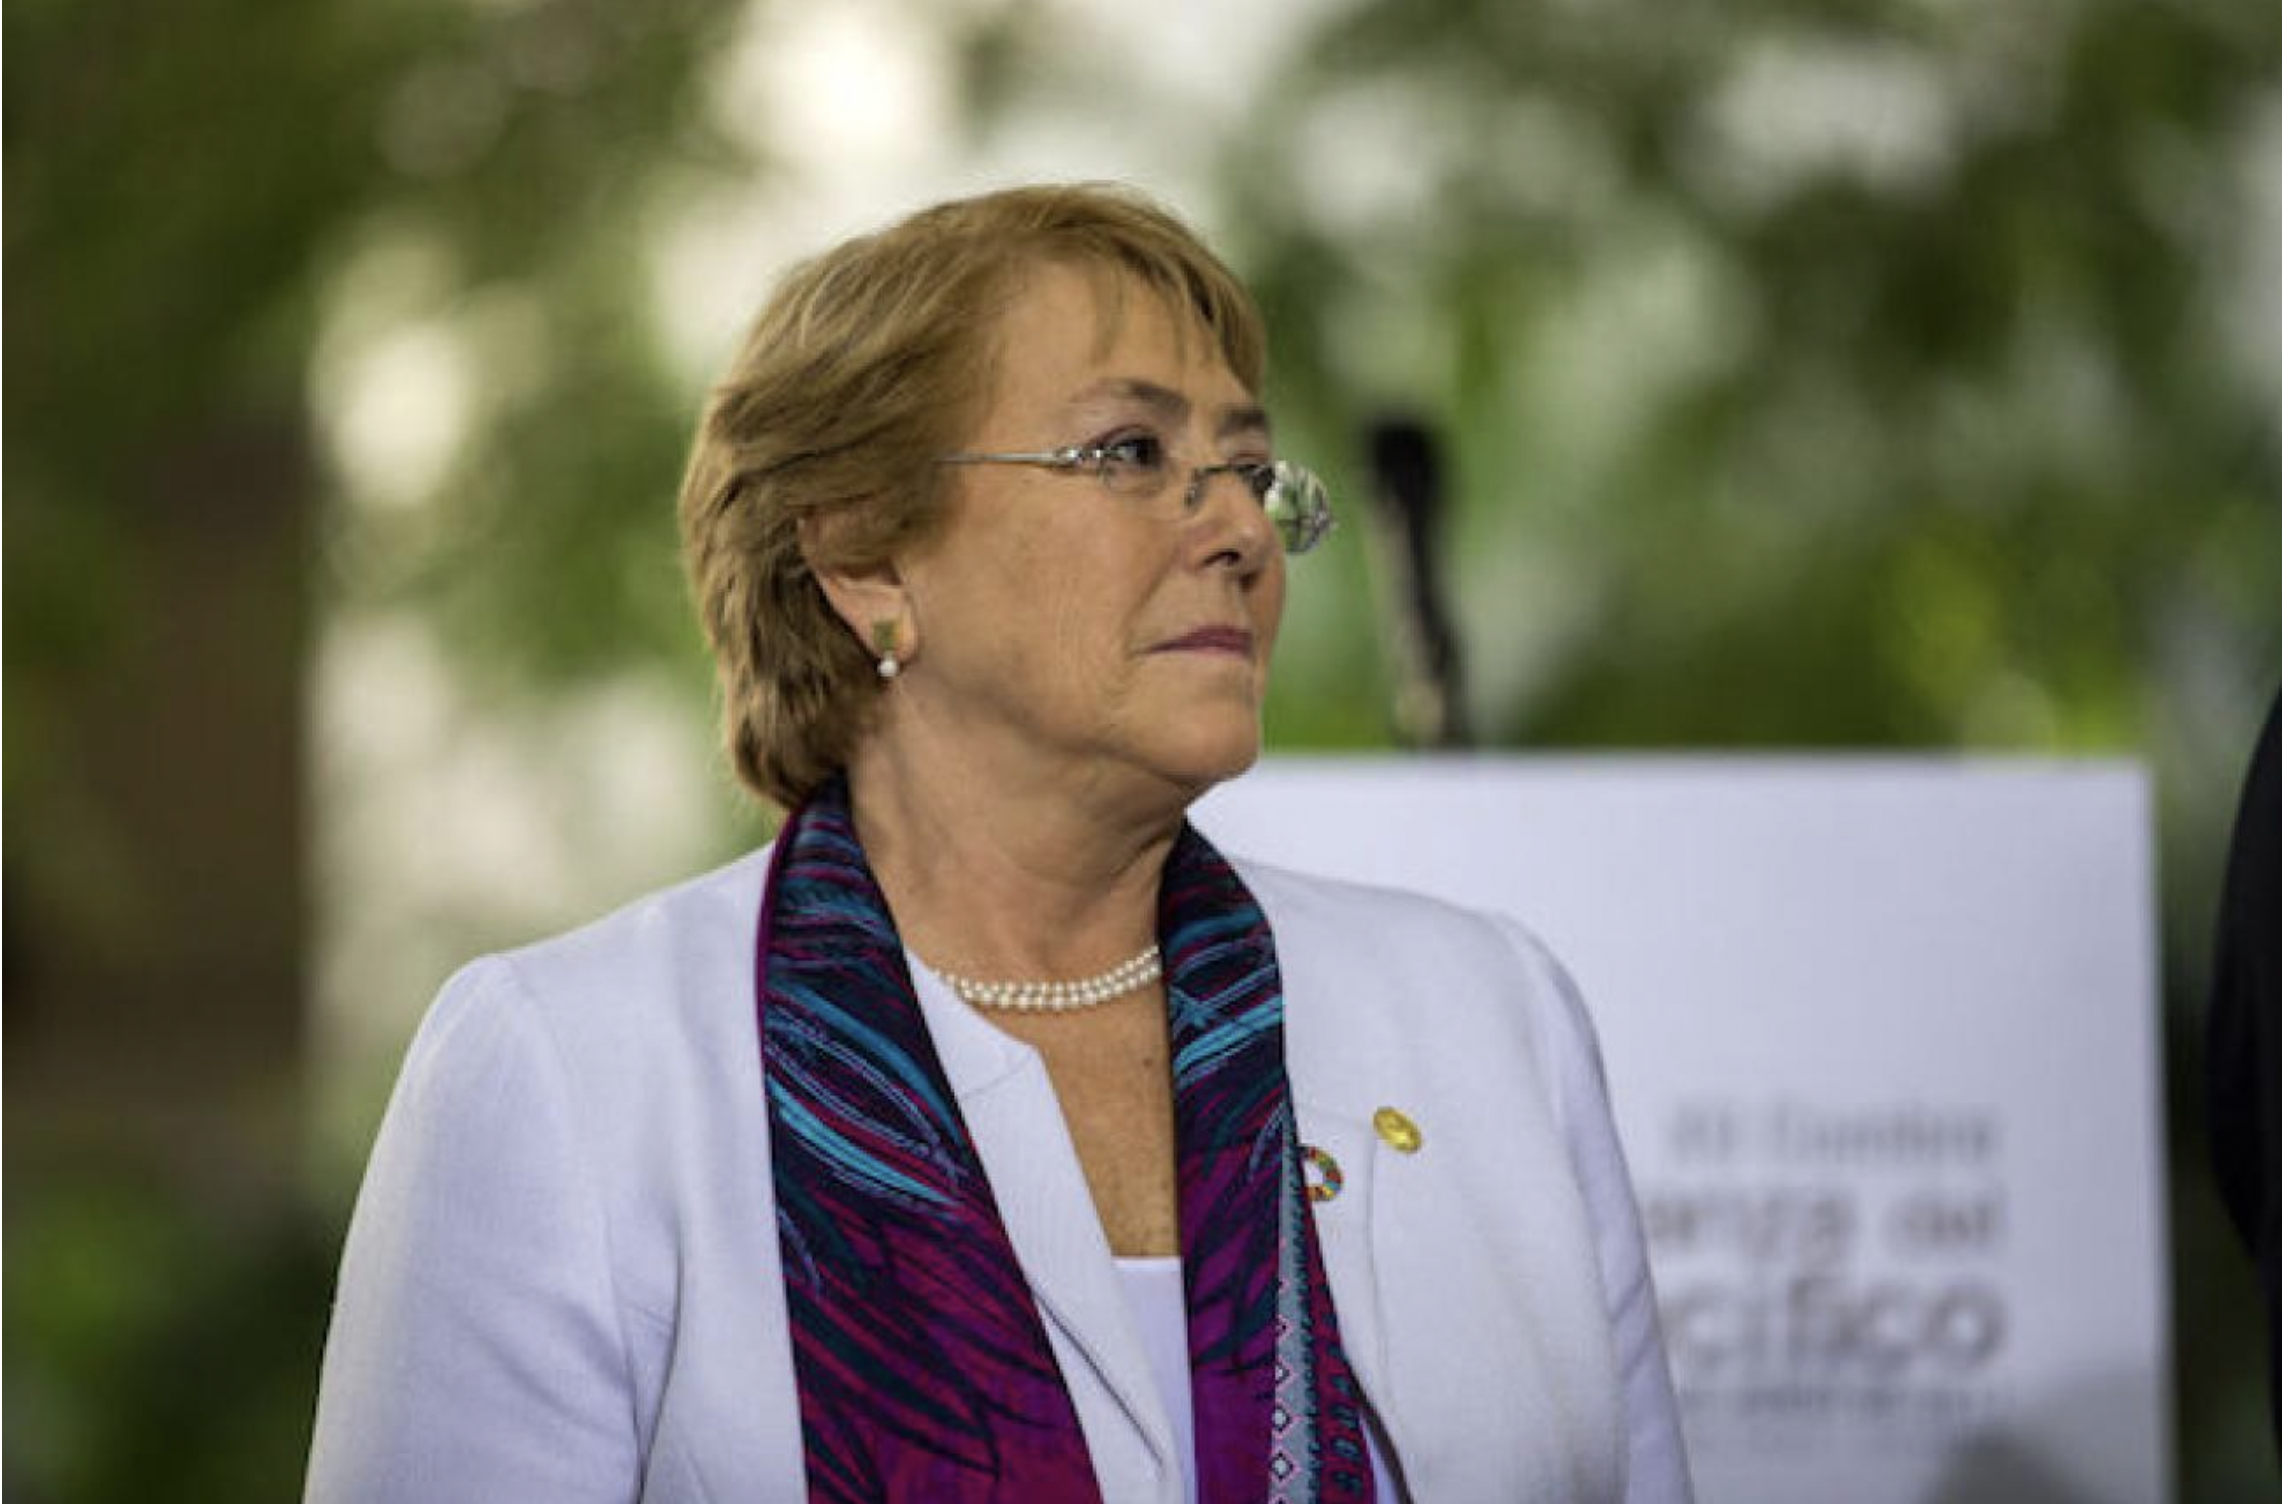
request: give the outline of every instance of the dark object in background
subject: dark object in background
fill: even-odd
[[[1456,748],[1469,744],[1458,644],[1446,607],[1434,546],[1445,513],[1443,481],[1436,443],[1426,426],[1408,419],[1388,419],[1372,424],[1368,436],[1373,532],[1387,571],[1381,595],[1392,638],[1396,730],[1404,745],[1416,748]]]
[[[2277,697],[2254,753],[2236,822],[2219,922],[2213,988],[2207,1027],[2207,1079],[2213,1162],[2222,1196],[2256,1262],[2266,1308],[2269,1363],[2269,1399],[2278,1450],[2282,1450],[2282,697]]]

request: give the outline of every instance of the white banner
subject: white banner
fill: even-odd
[[[2169,1500],[2168,1341],[2150,823],[2145,777],[2131,765],[1823,760],[1412,759],[1272,761],[1202,803],[1197,823],[1229,849],[1308,870],[1429,892],[1521,917],[1574,971],[1594,1012],[1639,1192],[1702,1504],[2035,1504]]]

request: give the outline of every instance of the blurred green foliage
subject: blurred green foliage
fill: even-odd
[[[2201,656],[2260,689],[2282,668],[2274,583],[2282,577],[2282,383],[2242,321],[2259,277],[2246,199],[2277,148],[2282,10],[2229,4],[1879,5],[1490,5],[1429,1],[1349,6],[1318,37],[1230,152],[1226,217],[1275,316],[1285,401],[1332,447],[1385,403],[1423,409],[1445,428],[1462,478],[1460,549],[1475,581],[1494,579],[1493,546],[1550,555],[1585,601],[1559,621],[1566,652],[1488,712],[1495,741],[1534,746],[1962,746],[2061,751],[2157,748]],[[1322,150],[1311,122],[1330,117],[1364,139],[1359,165]],[[2252,702],[2216,723],[2234,732],[2257,715]]]
[[[10,1029],[6,1494],[12,1500],[241,1500],[297,1496],[345,1193],[280,1194],[279,1152],[257,1167],[194,1163],[203,1134],[135,1145],[135,1101],[69,1101],[70,1085],[19,1092],[35,1065],[14,1024],[27,1009],[52,1024],[73,1002],[43,997],[43,962],[63,947],[133,948],[172,916],[147,864],[150,826],[117,798],[88,742],[136,716],[105,689],[168,622],[169,576],[199,562],[184,539],[315,537],[307,599],[333,599],[348,578],[375,597],[424,600],[497,680],[536,686],[671,638],[688,654],[668,528],[640,500],[670,494],[687,417],[650,340],[641,240],[678,176],[718,171],[735,159],[695,109],[698,74],[740,12],[722,0],[469,6],[453,0],[202,0],[157,8],[119,0],[32,0],[6,10],[7,701],[6,758]],[[538,311],[525,379],[488,406],[465,506],[352,523],[336,478],[325,472],[314,395],[336,282],[376,245],[396,246],[447,310],[513,297]],[[245,599],[238,612],[295,634],[302,603]],[[156,1073],[169,1098],[197,1096],[198,1059]],[[168,1000],[179,1014],[202,1003],[188,984]],[[625,563],[647,553],[664,590]],[[480,573],[437,561],[488,556]]]
[[[635,7],[581,0],[487,7],[440,1],[206,0],[157,12],[126,0],[35,0],[7,11],[8,329],[7,481],[17,558],[8,565],[9,805],[38,822],[47,778],[62,776],[50,712],[136,623],[138,573],[158,566],[147,540],[163,518],[225,512],[231,498],[184,485],[169,465],[206,435],[261,416],[306,433],[323,300],[348,261],[377,242],[413,246],[437,302],[461,312],[505,291],[540,311],[509,398],[490,404],[442,538],[402,539],[378,522],[350,537],[336,487],[319,483],[305,499],[324,525],[319,594],[351,551],[350,572],[382,592],[424,586],[443,610],[478,592],[486,605],[453,614],[455,630],[542,678],[686,637],[676,593],[630,588],[624,557],[660,551],[654,512],[634,503],[670,491],[689,414],[661,370],[649,324],[643,243],[660,204],[685,176],[744,165],[695,108],[697,72],[739,14],[726,0],[667,0]],[[437,564],[484,556],[481,571]],[[39,862],[10,865],[37,882]]]
[[[2230,1252],[2203,1193],[2191,1043],[2222,830],[2254,721],[2282,671],[2282,371],[2256,322],[2277,241],[2246,208],[2282,152],[2282,7],[2221,0],[2051,0],[2047,3],[1365,0],[1327,10],[1269,73],[1209,81],[1240,100],[1202,172],[1222,241],[1268,308],[1280,429],[1356,497],[1359,430],[1386,414],[1419,415],[1446,439],[1455,481],[1452,570],[1485,741],[1520,747],[1871,747],[2139,753],[2154,762],[2164,817],[2184,1474],[2190,1499],[2261,1494],[2250,1341],[2215,1275]],[[705,112],[706,81],[742,12],[728,1],[192,0],[27,0],[7,10],[8,849],[12,915],[105,880],[71,853],[100,848],[105,809],[75,782],[70,703],[141,610],[160,522],[199,524],[229,497],[178,483],[180,458],[234,432],[282,430],[316,453],[314,390],[354,278],[370,315],[450,321],[476,349],[474,417],[430,506],[350,509],[336,476],[307,480],[319,600],[428,612],[465,670],[502,695],[537,698],[636,665],[706,693],[675,567],[669,505],[693,411],[654,326],[650,236],[693,194],[766,171]],[[105,1164],[23,1169],[11,1150],[7,1492],[22,1500],[277,1497],[296,1489],[338,1212],[234,1206]],[[899,12],[953,34],[974,142],[1016,129],[1032,97],[1140,120],[1178,108],[1092,19],[1031,3]],[[1359,529],[1345,530],[1298,589],[1269,724],[1280,746],[1385,744],[1387,689]]]
[[[338,1226],[298,1205],[230,1205],[195,1196],[137,1163],[75,1160],[62,1167],[33,1170],[33,1187],[11,1166],[11,1207],[34,1211],[12,1219],[7,1261],[8,1349],[8,1498],[21,1504],[52,1500],[244,1500],[294,1497],[306,1455],[314,1381],[338,1258]]]

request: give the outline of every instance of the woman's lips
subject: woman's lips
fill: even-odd
[[[1190,652],[1223,653],[1250,659],[1253,653],[1254,637],[1249,630],[1232,627],[1201,628],[1161,644],[1153,651],[1162,652]]]

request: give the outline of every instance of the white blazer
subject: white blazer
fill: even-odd
[[[311,1501],[690,1503],[805,1500],[797,1394],[782,1286],[755,1013],[755,925],[767,850],[570,934],[469,966],[448,983],[409,1050],[351,1224],[325,1361],[307,1491]],[[1687,1474],[1639,1227],[1588,1021],[1569,980],[1519,925],[1412,896],[1236,862],[1273,928],[1285,989],[1287,1063],[1301,1138],[1337,1161],[1344,1188],[1314,1208],[1342,1333],[1392,1468],[1419,1504],[1689,1499]],[[1149,1362],[1042,1061],[915,969],[925,1014],[1039,1307],[1109,1504],[1181,1504],[1180,1461]],[[1401,1153],[1373,1130],[1382,1106],[1413,1119],[1421,1142]]]

